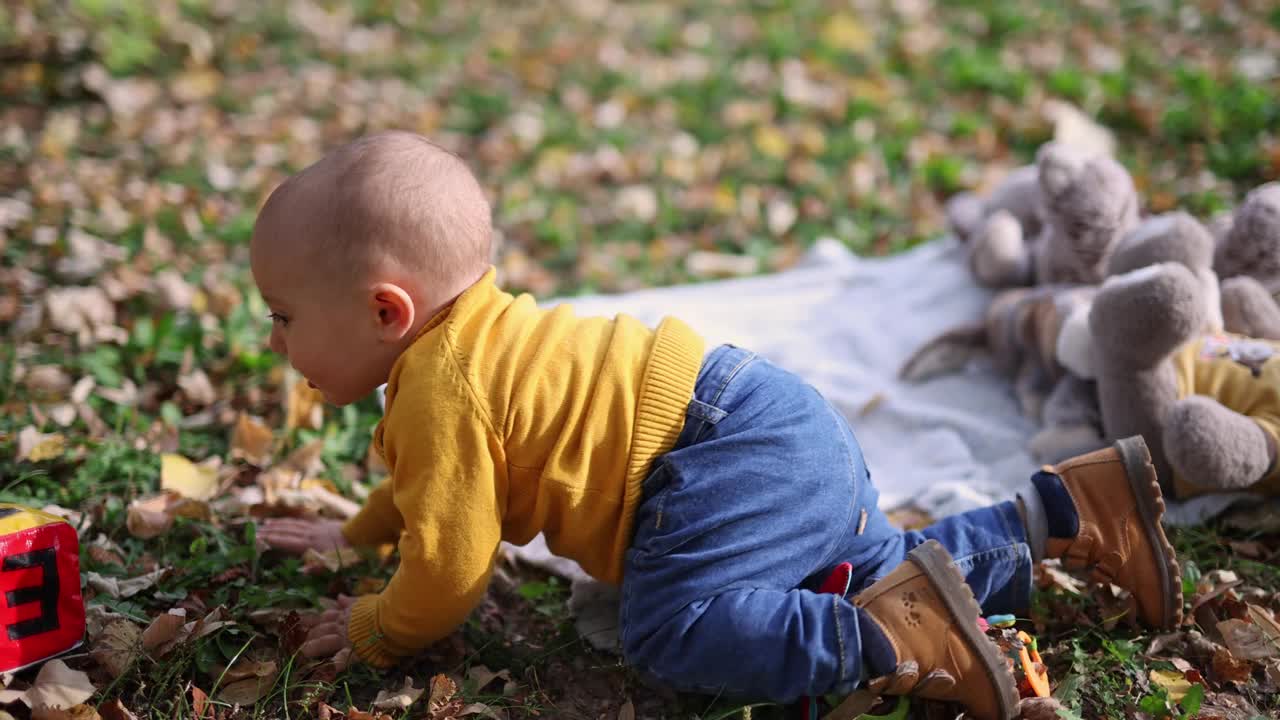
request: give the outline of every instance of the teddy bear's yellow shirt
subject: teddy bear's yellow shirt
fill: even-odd
[[[1176,352],[1173,361],[1177,374],[1179,398],[1200,395],[1215,399],[1227,408],[1253,418],[1280,446],[1280,343],[1223,333],[1203,337],[1188,343]],[[1174,485],[1179,499],[1214,491],[1211,482],[1199,483],[1196,478],[1184,478],[1175,474]],[[1280,496],[1280,462],[1276,462],[1261,481],[1247,489],[1271,496]]]

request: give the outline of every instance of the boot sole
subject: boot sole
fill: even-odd
[[[973,651],[977,653],[986,672],[997,693],[999,720],[1012,720],[1019,715],[1019,697],[1013,675],[1005,658],[994,643],[978,628],[977,621],[982,615],[981,609],[950,554],[935,540],[929,540],[910,551],[907,557],[924,572],[943,601],[953,621]]]
[[[1122,459],[1130,486],[1142,517],[1146,534],[1156,556],[1160,582],[1165,591],[1163,595],[1161,629],[1172,629],[1181,624],[1183,611],[1181,573],[1175,550],[1163,529],[1162,522],[1165,506],[1155,469],[1151,462],[1150,452],[1140,435],[1116,441],[1114,445]]]

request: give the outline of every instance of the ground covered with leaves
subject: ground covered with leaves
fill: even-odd
[[[81,530],[91,640],[83,651],[5,681],[4,708],[19,719],[51,697],[84,705],[69,713],[35,710],[36,717],[170,718],[741,717],[741,704],[672,694],[647,684],[574,634],[564,583],[523,569],[508,569],[463,630],[390,674],[300,662],[298,616],[333,594],[374,591],[391,573],[387,558],[279,557],[256,550],[255,519],[288,514],[346,515],[382,471],[367,454],[377,403],[324,409],[266,349],[266,309],[247,278],[247,243],[256,208],[279,180],[359,133],[393,127],[425,132],[467,157],[491,194],[503,245],[497,262],[507,286],[541,296],[614,290],[784,269],[815,239],[828,235],[863,253],[890,253],[940,233],[944,198],[961,188],[984,188],[1051,135],[1046,101],[1070,101],[1117,132],[1120,152],[1151,212],[1182,206],[1203,216],[1236,203],[1244,190],[1280,175],[1280,12],[1264,0],[1013,4],[952,1],[494,2],[159,0],[0,0],[0,500],[60,508]],[[1126,627],[1123,598],[1048,568],[1026,629],[1034,633],[1065,716],[1250,718],[1280,716],[1279,519],[1259,512],[1176,535],[1186,561],[1187,623],[1172,635],[1151,636]],[[952,717],[945,708],[915,707],[916,717]],[[781,717],[781,709],[758,707],[755,717]]]

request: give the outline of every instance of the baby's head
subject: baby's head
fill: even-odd
[[[331,403],[343,405],[361,398],[385,382],[396,359],[431,317],[484,274],[490,265],[491,230],[490,207],[478,183],[462,160],[418,135],[404,132],[384,132],[362,138],[339,148],[283,183],[270,195],[256,222],[250,247],[253,277],[272,313],[271,349],[285,356]]]

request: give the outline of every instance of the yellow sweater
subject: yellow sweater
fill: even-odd
[[[352,609],[348,633],[357,654],[372,665],[387,666],[443,637],[463,622],[485,593],[500,540],[523,544],[542,531],[552,551],[578,561],[586,572],[604,581],[619,583],[642,481],[653,459],[671,448],[680,432],[703,356],[703,341],[683,323],[668,317],[654,330],[623,314],[613,319],[575,317],[567,305],[541,310],[530,296],[514,297],[496,288],[493,269],[427,324],[394,366],[388,383],[384,418],[375,432],[375,443],[387,462],[391,476],[371,493],[364,508],[344,526],[344,535],[356,546],[399,541],[400,566],[381,594],[362,597]]]
[[[1178,379],[1178,398],[1194,395],[1202,395],[1218,400],[1223,406],[1253,418],[1274,441],[1280,440],[1280,343],[1227,334],[1218,334],[1204,337],[1188,343],[1177,352],[1173,359]],[[1214,491],[1210,484],[1175,475],[1174,486],[1179,499]],[[1274,496],[1280,496],[1280,463],[1275,463],[1265,477],[1248,490]]]

